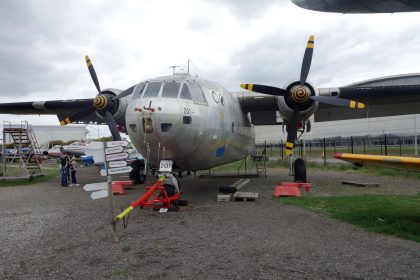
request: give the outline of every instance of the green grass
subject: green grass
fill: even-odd
[[[280,201],[286,204],[297,205],[306,208],[315,212],[325,214],[341,221],[360,226],[368,231],[396,236],[402,238],[420,242],[420,195],[412,196],[395,196],[373,195],[365,195],[361,196],[337,196],[327,197],[281,198]]]
[[[45,175],[43,176],[39,176],[34,178],[30,181],[29,179],[17,179],[5,181],[4,180],[0,180],[0,187],[8,187],[26,185],[30,185],[39,183],[47,181],[53,178],[59,177],[59,173],[56,167],[53,168],[44,168],[42,169]],[[12,174],[16,172],[12,169],[10,174]]]

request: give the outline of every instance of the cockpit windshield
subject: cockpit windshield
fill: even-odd
[[[182,87],[181,94],[180,93],[180,98],[184,99],[188,99],[190,100],[192,99],[188,86],[184,83]]]
[[[170,81],[164,83],[161,96],[163,97],[176,98],[177,98],[180,87],[180,82]]]
[[[160,91],[160,90],[162,83],[163,82],[149,82],[147,85],[145,92],[143,97],[157,97]]]
[[[193,100],[196,103],[203,104],[207,104],[207,102],[205,98],[201,87],[197,82],[193,81],[189,83]]]
[[[141,95],[143,90],[142,98],[147,98],[154,97],[159,98],[168,98],[190,100],[197,104],[206,105],[208,104],[202,88],[200,84],[195,80],[188,79],[182,80],[173,79],[163,80],[163,79],[159,81],[155,80],[143,83],[143,85],[137,86],[136,90],[137,94]]]

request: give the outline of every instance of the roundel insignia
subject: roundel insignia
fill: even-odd
[[[213,91],[212,90],[212,94],[213,100],[216,102],[214,103],[219,103],[219,94],[217,92]]]

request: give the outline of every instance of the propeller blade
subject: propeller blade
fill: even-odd
[[[87,65],[89,71],[92,79],[95,85],[95,86],[99,93],[101,92],[100,86],[99,83],[95,70],[91,61],[89,57],[86,54],[85,58]]]
[[[304,55],[302,63],[300,78],[300,84],[304,85],[308,76],[311,64],[313,52],[314,44],[314,37],[315,36],[311,35],[308,41]]]
[[[335,106],[346,107],[348,107],[354,109],[361,109],[365,108],[365,104],[352,100],[345,99],[336,97],[324,96],[311,96],[311,100],[312,99],[319,102]]]
[[[118,99],[117,100],[124,97],[129,95],[132,94],[134,89],[135,85],[125,90],[119,94],[115,97],[114,98],[114,99]]]
[[[289,92],[281,88],[263,85],[255,84],[241,84],[240,87],[247,90],[265,94],[277,96],[283,96],[287,94]]]
[[[69,117],[67,117],[60,119],[60,125],[62,125],[63,126],[79,120],[85,117],[94,112],[94,108],[93,107],[89,107],[89,108],[82,109],[81,111],[77,112]]]
[[[287,128],[287,135],[286,150],[285,152],[287,156],[291,156],[294,147],[295,141],[297,137],[298,121],[299,113],[300,111],[298,106],[296,106],[291,118],[291,119],[286,128]]]
[[[114,141],[120,141],[121,139],[117,126],[117,124],[112,114],[108,111],[106,111],[105,114],[105,119],[108,126],[112,135]]]

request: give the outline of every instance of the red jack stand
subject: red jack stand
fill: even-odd
[[[309,192],[310,187],[309,183],[299,183],[287,182],[283,182],[278,186],[276,187],[273,193],[274,198],[275,197],[292,196],[297,197],[301,197],[301,194],[299,188],[304,187],[307,193],[308,192]]]
[[[179,201],[180,197],[182,193],[181,192],[177,192],[172,195],[168,195],[166,188],[163,184],[165,177],[161,177],[153,186],[146,186],[146,193],[122,212],[122,213],[115,217],[113,223],[117,223],[120,219],[121,220],[127,215],[135,208],[139,206],[142,208],[147,207],[153,207],[153,209],[158,209],[163,208],[172,209],[174,206],[174,202]]]

